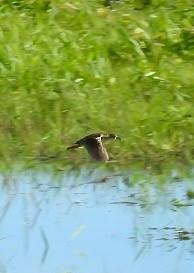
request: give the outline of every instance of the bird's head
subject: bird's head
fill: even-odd
[[[103,140],[116,139],[121,140],[121,138],[116,135],[111,133],[112,134],[103,135],[102,138]]]

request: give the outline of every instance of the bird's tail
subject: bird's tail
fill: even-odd
[[[79,148],[80,146],[78,144],[74,144],[74,145],[67,147],[67,150]]]

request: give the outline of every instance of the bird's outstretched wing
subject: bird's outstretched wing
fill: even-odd
[[[83,145],[87,151],[91,156],[93,158],[98,161],[103,162],[107,162],[109,159],[109,157],[101,141],[95,138],[90,138],[85,141],[84,145]]]

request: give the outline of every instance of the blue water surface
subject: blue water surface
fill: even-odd
[[[81,273],[98,273],[102,272],[109,273],[183,273],[193,273],[194,265],[194,201],[187,198],[186,193],[188,189],[193,189],[192,178],[183,180],[167,181],[160,186],[152,179],[145,183],[130,183],[130,177],[133,173],[127,175],[129,179],[121,175],[109,176],[105,179],[101,179],[104,173],[74,173],[64,172],[57,176],[49,172],[39,172],[27,171],[20,173],[14,173],[7,177],[1,176],[0,223],[0,272],[19,273],[68,273],[72,272]]]

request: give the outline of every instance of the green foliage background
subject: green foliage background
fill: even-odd
[[[172,155],[184,159],[192,160],[194,125],[193,121],[194,113],[194,10],[192,1],[116,1],[109,6],[105,6],[103,1],[84,1],[40,0],[12,1],[0,2],[0,76],[0,153],[2,159],[9,159],[19,154],[32,157],[42,155],[49,156],[59,154],[70,157],[64,148],[84,135],[100,131],[116,133],[123,138],[123,142],[115,142],[109,146],[110,153],[121,162],[128,162],[135,157],[149,156],[155,160],[167,158]],[[79,152],[75,155],[81,158],[84,154]]]

